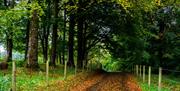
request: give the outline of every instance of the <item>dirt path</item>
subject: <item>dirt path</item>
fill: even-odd
[[[132,75],[131,75],[127,73],[112,73],[102,72],[98,72],[91,76],[86,79],[86,80],[79,84],[75,84],[77,85],[71,87],[70,90],[71,91],[141,91],[140,87],[137,84]]]

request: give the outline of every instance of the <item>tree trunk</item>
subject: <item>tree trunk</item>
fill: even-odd
[[[77,64],[78,68],[82,68],[83,66],[83,55],[82,57],[83,53],[83,43],[82,45],[83,39],[83,35],[82,37],[83,33],[83,17],[78,17],[78,51]],[[82,0],[79,0],[79,5],[77,13],[79,14],[82,13]]]
[[[69,32],[69,42],[68,47],[69,45],[68,52],[68,57],[69,55],[68,60],[68,64],[67,62],[68,66],[75,67],[74,60],[74,54],[73,56],[74,52],[74,47],[73,49],[74,45],[74,29],[75,25],[74,14],[71,13],[70,15],[70,19]],[[70,6],[73,6],[74,4],[71,0],[70,2]]]
[[[7,41],[6,39],[7,43],[7,53],[6,62],[11,62],[12,60],[12,51],[13,45],[13,41],[12,36],[13,38],[12,34],[13,36],[12,32],[13,33],[12,31],[8,31],[11,33],[7,34],[6,38],[7,36]]]
[[[29,30],[30,22],[28,18],[26,33],[26,45],[25,52],[24,61],[28,60],[27,59],[28,48],[29,38]]]
[[[83,40],[82,45],[82,54],[83,66],[86,67],[86,62],[87,64],[86,60],[87,62],[86,58],[87,60],[87,44],[86,33],[87,27],[87,23],[84,23],[84,29],[82,37],[83,37],[82,40],[83,38],[82,42]]]
[[[50,21],[51,17],[50,13],[51,15],[51,10],[50,6],[51,4],[50,0],[48,0],[48,6],[47,10],[48,8],[47,13],[47,21],[48,19],[47,24],[47,29],[45,37],[45,48],[44,52],[45,50],[44,57],[47,62],[48,58],[48,48],[49,50],[48,41],[50,28]]]
[[[15,4],[15,0],[11,0],[10,2],[9,0],[10,7],[13,8]]]
[[[46,59],[45,59],[45,32],[46,32],[46,27],[45,27],[46,25],[45,24],[43,25],[42,33],[41,34],[39,33],[39,38],[41,43],[41,47],[42,47],[43,61],[44,61],[44,63],[46,63]],[[45,20],[45,18],[43,17],[43,20]],[[45,22],[45,21],[44,21]]]
[[[164,47],[163,42],[164,40],[163,39],[165,31],[165,23],[164,22],[160,22],[159,27],[159,41],[158,39],[159,46],[158,50],[159,54],[158,52],[159,62],[159,63],[160,68],[163,64],[163,52],[164,50],[163,45]]]
[[[54,22],[53,27],[52,40],[52,46],[51,51],[52,49],[51,53],[52,52],[51,56],[51,60],[50,65],[51,65],[55,66],[56,64],[55,63],[57,51],[56,52],[57,47],[56,49],[57,45],[57,34],[58,22],[57,17],[58,19],[58,6],[59,0],[54,0],[54,12],[55,24]]]
[[[66,33],[66,7],[64,10],[64,25],[63,38],[63,43],[62,56],[62,62],[60,63],[64,64],[65,62],[65,43],[66,37],[65,39]]]
[[[4,0],[4,6],[8,7],[7,6],[7,0]]]
[[[26,45],[25,50],[24,61],[27,61],[28,48],[29,46],[28,45],[29,41],[29,37],[30,27],[30,19],[28,19],[26,29]],[[30,4],[30,0],[28,0],[28,4]],[[30,10],[30,8],[26,8],[29,10]]]
[[[58,60],[61,65],[62,59],[62,53],[60,51],[59,55],[59,59]]]
[[[12,56],[13,42],[13,30],[12,30],[8,31],[8,32],[6,36],[7,38],[7,53],[6,62],[8,62],[12,61]],[[12,0],[12,2],[10,4],[11,8],[13,8],[15,3],[14,0]],[[5,6],[7,6],[7,1],[5,0],[4,2],[6,3]]]
[[[34,9],[33,14],[30,25],[29,38],[29,42],[28,47],[29,45],[28,52],[28,58],[27,67],[33,69],[35,69],[39,67],[38,62],[38,17],[37,10],[35,10]]]

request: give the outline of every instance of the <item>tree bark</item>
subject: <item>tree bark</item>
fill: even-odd
[[[82,46],[83,39],[82,41],[83,35],[82,37],[83,31],[83,18],[82,17],[78,17],[78,51],[77,64],[78,68],[82,68],[83,66],[83,59],[82,54],[83,56],[83,50],[82,48],[83,44]],[[79,5],[77,13],[79,14],[82,13],[82,0],[79,0]]]
[[[9,32],[9,29],[7,34],[6,32],[6,38],[7,36],[6,40],[7,38],[6,42],[7,40],[7,53],[6,62],[11,62],[12,60],[12,56],[13,42],[13,30],[10,30]],[[10,2],[10,7],[13,8],[15,3],[14,0],[12,0],[11,4]],[[7,6],[7,1],[5,0],[4,2],[6,3],[5,6]]]
[[[7,6],[7,0],[4,0],[4,6],[8,7]]]
[[[29,38],[29,42],[28,47],[29,45],[28,52],[28,58],[27,67],[33,69],[35,69],[39,67],[38,62],[38,17],[37,10],[35,10],[34,9],[33,14],[30,25]]]
[[[87,53],[88,55],[87,51],[88,53],[87,48],[87,42],[86,33],[87,27],[87,23],[84,22],[84,26],[83,33],[82,38],[83,36],[82,40],[83,38],[82,43],[82,52],[83,56],[82,54],[82,60],[84,61],[83,64],[84,68],[85,67],[87,63],[86,60],[87,62],[86,58],[87,60]]]
[[[13,35],[12,37],[13,33],[12,31],[9,31],[9,34],[6,35],[7,39],[6,42],[7,40],[7,53],[6,62],[11,62],[12,60],[12,55],[13,43],[13,38],[12,40]]]
[[[53,27],[52,40],[52,46],[51,51],[52,49],[51,54],[52,52],[51,56],[51,60],[50,65],[55,66],[56,65],[55,62],[57,53],[56,48],[57,50],[56,46],[57,48],[57,35],[58,21],[57,22],[58,14],[58,6],[59,0],[54,0],[54,10],[55,24],[54,22]]]
[[[27,59],[28,48],[29,38],[29,31],[30,27],[28,26],[30,26],[30,22],[28,18],[26,33],[26,45],[25,52],[24,61],[28,60]]]
[[[74,32],[75,22],[74,15],[72,12],[70,15],[70,19],[69,32],[69,42],[68,47],[69,45],[68,52],[68,61],[67,65],[73,67],[75,67],[74,60]],[[74,6],[74,4],[72,0],[70,0],[70,6]]]
[[[159,45],[158,50],[159,54],[158,52],[159,62],[159,63],[160,68],[163,64],[163,53],[164,49],[163,45],[164,47],[163,43],[164,39],[163,41],[165,30],[165,23],[161,21],[159,24],[159,40],[158,41]]]
[[[65,43],[66,37],[65,39],[66,35],[66,7],[64,10],[64,25],[63,38],[63,43],[62,56],[62,64],[66,63],[65,62]]]
[[[51,14],[50,16],[51,12],[51,7],[50,9],[51,2],[52,1],[48,0],[48,4],[47,17],[47,21],[48,19],[47,24],[47,30],[45,38],[45,54],[44,54],[46,62],[48,59],[48,48],[49,50],[48,41],[50,28],[50,24]]]
[[[13,8],[15,4],[15,0],[11,0],[13,1],[10,3],[12,8]]]

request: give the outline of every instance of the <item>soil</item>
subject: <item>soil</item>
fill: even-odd
[[[70,90],[71,91],[142,91],[138,85],[134,78],[131,74],[122,72],[111,72],[113,73],[107,72],[97,72],[92,75],[88,77],[82,82],[71,87]]]
[[[68,79],[66,80],[58,80],[50,82],[48,87],[44,86],[38,86],[37,90],[35,91],[45,91],[46,88],[47,90],[48,91],[142,91],[135,78],[132,74],[124,72],[109,72],[99,71],[96,71],[92,72],[83,72],[79,73],[76,75],[68,77]]]

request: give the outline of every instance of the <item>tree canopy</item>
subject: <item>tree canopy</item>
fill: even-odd
[[[177,0],[77,0],[27,0],[23,1],[15,0],[0,0],[0,44],[2,44],[7,51],[6,60],[11,62],[12,56],[12,52],[18,52],[24,55],[24,61],[28,64],[34,65],[34,64],[38,65],[38,57],[42,57],[44,62],[50,59],[50,65],[55,66],[57,60],[63,64],[68,60],[68,66],[81,68],[86,67],[93,61],[101,63],[104,68],[109,68],[106,66],[114,65],[113,67],[119,69],[129,67],[135,64],[142,64],[167,67],[174,69],[180,70],[180,65],[174,66],[175,64],[179,64],[180,56],[180,2]]]

